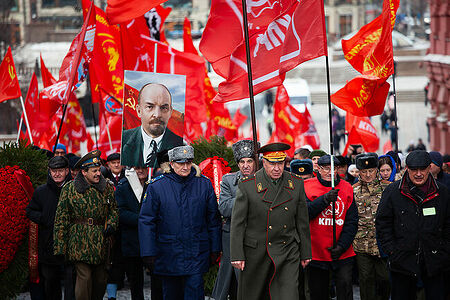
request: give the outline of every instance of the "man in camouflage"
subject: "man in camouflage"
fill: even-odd
[[[64,186],[62,190],[56,213],[54,229],[54,255],[64,255],[66,259],[74,263],[77,275],[75,290],[76,299],[91,300],[103,299],[107,277],[105,260],[107,250],[105,244],[106,238],[112,235],[118,224],[118,214],[114,197],[114,189],[113,184],[105,179],[100,173],[100,150],[94,150],[79,160],[76,166],[81,169],[75,179]]]
[[[386,187],[390,182],[378,179],[377,172],[378,158],[375,153],[365,153],[356,156],[356,165],[359,170],[359,182],[353,185],[354,197],[358,210],[359,219],[358,224],[358,230],[353,243],[353,247],[356,254],[356,259],[359,271],[360,295],[362,300],[389,299],[390,291],[390,287],[388,271],[386,263],[386,257],[381,257],[376,238],[375,225],[375,220],[376,214],[382,193]]]

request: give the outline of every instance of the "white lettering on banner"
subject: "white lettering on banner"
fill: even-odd
[[[86,31],[84,42],[88,52],[92,52],[94,48],[94,41],[96,29],[95,26],[91,29]]]
[[[247,13],[250,13],[255,18],[259,17],[264,11],[269,9],[270,10],[279,2],[275,0],[246,0],[247,8]],[[260,8],[258,9],[260,10],[256,9],[255,8]]]
[[[331,218],[319,218],[319,222],[318,225],[328,226],[332,226],[333,224],[333,219]],[[343,219],[336,219],[336,224],[340,226],[342,226],[344,222]]]
[[[369,132],[377,136],[377,132],[376,131],[371,124],[368,123],[361,120],[358,126],[358,128]]]
[[[265,46],[268,51],[280,46],[284,41],[286,36],[282,29],[279,25],[283,26],[287,30],[291,21],[291,16],[287,14],[282,17],[270,23],[265,33],[263,34],[259,34],[256,40],[256,44],[255,48],[253,52],[255,58],[259,49],[260,44]]]
[[[52,98],[57,97],[61,103],[63,101],[65,92],[67,89],[68,85],[67,81],[60,81],[62,82],[55,83],[55,84],[48,87],[43,90],[43,98]]]

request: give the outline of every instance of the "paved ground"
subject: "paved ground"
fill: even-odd
[[[120,300],[131,300],[131,296],[129,288],[127,282],[125,282],[125,286],[122,290],[118,291],[117,298],[115,299]],[[149,276],[145,275],[144,282],[144,295],[145,299],[150,299],[150,283]],[[359,291],[359,287],[355,285],[353,288],[354,300],[360,300]],[[29,293],[22,293],[15,299],[20,300],[31,300]],[[205,297],[205,300],[213,300],[213,298]],[[105,295],[104,299],[106,300],[108,299],[106,295]]]

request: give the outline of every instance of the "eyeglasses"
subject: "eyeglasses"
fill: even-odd
[[[318,166],[325,172],[331,172],[331,166],[322,167],[324,166],[322,166]],[[336,168],[335,169],[336,171]]]

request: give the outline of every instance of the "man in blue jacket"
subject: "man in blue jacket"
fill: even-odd
[[[164,300],[193,299],[204,300],[204,291],[203,274],[208,271],[210,264],[217,261],[221,248],[221,227],[216,197],[210,180],[193,167],[194,149],[190,146],[180,146],[169,151],[170,169],[164,174],[152,180],[148,187],[143,201],[139,219],[139,242],[144,264],[156,274],[162,276]]]

